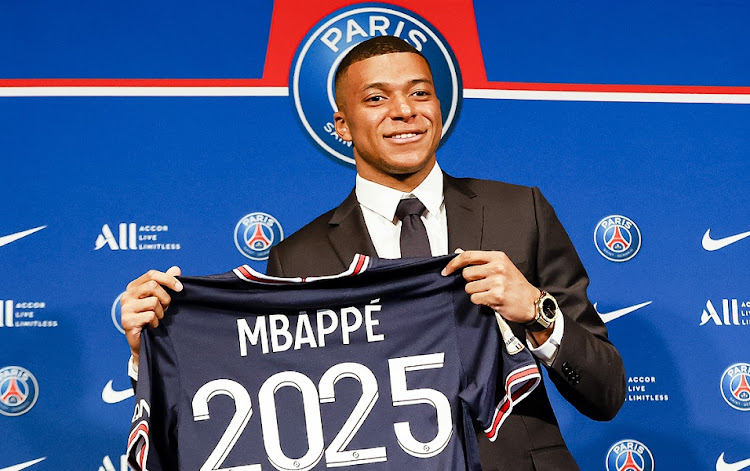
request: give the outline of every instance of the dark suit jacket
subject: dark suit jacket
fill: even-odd
[[[449,254],[457,248],[504,251],[531,283],[555,296],[565,317],[563,341],[553,365],[548,368],[549,377],[563,396],[582,413],[595,420],[610,420],[618,412],[625,399],[625,373],[620,355],[607,338],[607,330],[587,297],[588,277],[567,234],[550,206],[538,189],[485,180],[458,179],[445,175],[444,193],[448,230]],[[319,217],[273,248],[268,263],[268,274],[278,276],[307,276],[335,274],[346,270],[355,253],[377,256],[353,191],[340,206]],[[514,410],[502,427],[496,442],[490,443],[482,433],[478,434],[482,467],[485,471],[564,470],[578,469],[564,442],[543,383]],[[523,326],[510,323],[518,338],[526,338]]]

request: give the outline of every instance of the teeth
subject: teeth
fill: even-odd
[[[407,138],[414,137],[418,134],[415,133],[407,133],[403,134],[400,134],[392,136],[392,138],[397,139],[403,139]]]

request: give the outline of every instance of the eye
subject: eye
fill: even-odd
[[[372,102],[374,103],[379,102],[385,100],[385,97],[381,95],[374,95],[369,97],[364,101],[368,102]]]
[[[429,91],[425,90],[418,90],[413,93],[414,96],[422,98],[428,97],[432,94]]]

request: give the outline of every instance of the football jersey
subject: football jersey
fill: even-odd
[[[158,327],[142,332],[136,403],[128,444],[129,463],[137,470],[175,470],[294,471],[356,466],[355,470],[450,470],[479,469],[475,427],[479,427],[492,439],[513,405],[525,397],[541,380],[534,358],[515,338],[513,354],[504,346],[493,311],[471,304],[461,273],[444,276],[440,273],[452,256],[423,259],[383,260],[357,255],[348,270],[340,275],[302,279],[269,277],[244,266],[224,274],[201,277],[179,277],[185,289],[178,293],[170,292],[173,300]]]

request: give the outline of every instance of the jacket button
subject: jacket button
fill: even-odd
[[[571,372],[571,368],[568,362],[564,362],[562,365],[562,370],[564,373],[568,373]]]

